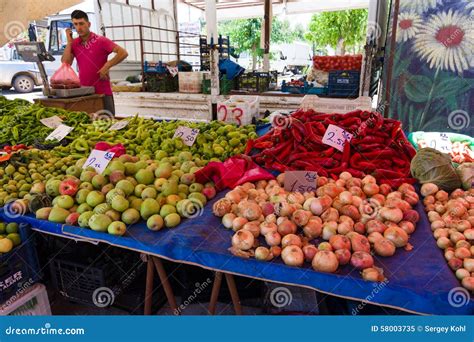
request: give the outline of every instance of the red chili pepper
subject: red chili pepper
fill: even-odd
[[[365,173],[361,171],[353,169],[354,168],[348,168],[346,171],[350,173],[353,177],[361,178],[364,177]]]
[[[393,150],[389,149],[383,149],[385,150],[380,150],[376,151],[368,152],[361,153],[362,159],[368,160],[370,161],[374,159],[390,158],[394,156],[396,154]]]
[[[343,154],[342,159],[343,162],[348,163],[350,159],[350,151],[351,147],[350,143],[346,142],[344,146]]]
[[[258,149],[263,149],[273,147],[273,142],[269,141],[263,141],[255,143],[254,147]]]
[[[7,145],[3,147],[3,150],[6,152],[11,152],[12,151],[12,147],[8,145]]]

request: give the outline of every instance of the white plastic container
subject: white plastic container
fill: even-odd
[[[203,72],[179,72],[178,74],[179,88],[179,92],[184,93],[202,93],[202,88]]]
[[[246,125],[251,124],[253,118],[257,119],[259,115],[259,111],[260,103],[258,96],[231,96],[228,100],[217,104],[217,116],[218,120],[239,125]]]
[[[305,95],[300,106],[301,109],[306,110],[312,109],[316,111],[329,114],[336,113],[342,114],[350,112],[355,110],[359,110],[372,111],[372,101],[370,97],[366,97],[364,96],[353,99],[327,98],[322,98],[316,95]]]
[[[9,315],[16,316],[28,316],[51,315],[51,310],[45,286],[42,284],[37,283],[24,291],[12,297],[4,303],[0,305],[0,316],[5,316]]]

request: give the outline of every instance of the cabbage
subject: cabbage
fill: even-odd
[[[450,192],[462,186],[461,181],[456,171],[452,165],[450,156],[442,153],[432,148],[423,148],[418,151],[411,162],[411,173],[414,178],[418,179],[421,184],[429,183],[433,183],[443,190]]]
[[[456,170],[457,173],[462,182],[462,186],[464,190],[468,190],[474,187],[474,162],[469,162],[471,163],[464,163],[459,166]]]

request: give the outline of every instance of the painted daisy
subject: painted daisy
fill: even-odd
[[[419,32],[416,36],[414,42],[414,47],[421,59],[429,63],[429,67],[461,73],[465,70],[469,69],[469,64],[470,60],[474,54],[474,26],[468,16],[450,10],[447,12],[440,12],[430,16]]]
[[[430,9],[436,8],[438,4],[442,4],[443,0],[400,0],[400,7],[402,10],[406,10],[415,12],[420,14],[425,12]]]
[[[418,33],[421,26],[422,21],[421,17],[417,14],[413,12],[403,12],[398,15],[397,42],[405,42],[410,39],[414,37]]]

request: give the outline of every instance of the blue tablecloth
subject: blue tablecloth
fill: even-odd
[[[206,206],[201,216],[183,221],[178,227],[154,232],[147,229],[144,222],[129,227],[126,236],[119,237],[86,229],[38,220],[29,215],[18,217],[15,221],[28,223],[40,231],[70,238],[95,240],[136,251],[158,256],[173,261],[199,266],[205,268],[274,282],[311,288],[321,292],[346,298],[358,300],[411,312],[425,314],[474,314],[474,300],[467,297],[453,273],[448,267],[441,250],[437,248],[426,216],[420,203],[417,208],[421,218],[416,231],[411,237],[410,242],[414,248],[411,252],[399,248],[394,256],[389,258],[375,257],[377,266],[384,268],[387,281],[383,283],[373,283],[362,280],[358,272],[350,266],[344,266],[335,275],[315,272],[308,263],[302,268],[289,267],[283,264],[280,259],[269,262],[261,262],[254,259],[244,259],[235,257],[228,252],[232,233],[221,226],[219,218],[212,215],[211,208],[213,202],[225,194],[221,192],[217,198]],[[7,220],[3,212],[0,212],[0,218]]]

